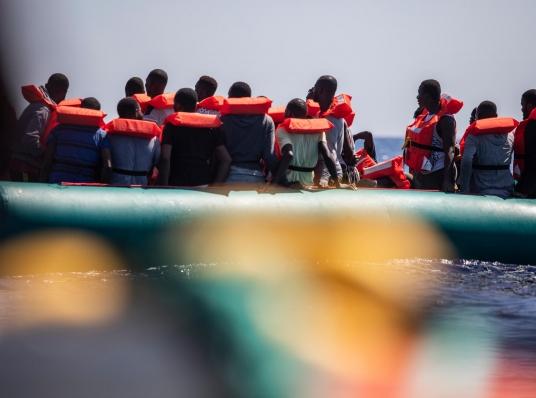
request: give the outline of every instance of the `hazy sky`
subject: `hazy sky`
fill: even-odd
[[[241,79],[251,84],[254,95],[266,95],[282,106],[295,97],[303,97],[321,74],[333,74],[339,81],[339,91],[353,95],[353,103],[358,115],[354,130],[367,129],[384,136],[402,136],[416,105],[415,94],[420,81],[434,77],[442,83],[443,91],[464,100],[466,105],[458,117],[458,136],[464,131],[470,110],[484,99],[495,100],[501,114],[520,117],[520,96],[525,89],[536,88],[536,56],[533,40],[535,30],[536,0],[450,0],[446,1],[420,0],[390,1],[385,0],[301,1],[207,0],[202,1],[130,0],[83,1],[73,0],[16,0],[4,5],[1,28],[8,59],[8,84],[14,92],[14,102],[19,112],[25,104],[18,93],[19,86],[30,83],[44,83],[52,72],[66,73],[71,81],[70,97],[96,96],[101,102],[104,110],[113,116],[127,79],[135,75],[145,78],[150,69],[161,68],[169,73],[168,91],[193,86],[200,75],[209,74],[219,81],[219,94],[226,94],[231,83]]]

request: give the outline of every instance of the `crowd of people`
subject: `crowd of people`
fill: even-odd
[[[372,133],[364,131],[354,134],[350,131],[355,117],[349,94],[337,94],[337,81],[332,75],[321,76],[303,98],[291,99],[285,107],[274,106],[268,97],[252,95],[251,87],[246,82],[234,82],[225,97],[216,95],[218,84],[214,78],[202,75],[193,88],[183,88],[175,92],[166,92],[168,77],[165,71],[157,69],[150,72],[145,81],[138,77],[129,78],[125,86],[125,97],[117,103],[117,118],[107,123],[97,98],[67,98],[69,80],[64,74],[54,73],[44,86],[31,85],[22,87],[22,94],[29,103],[15,124],[6,178],[15,181],[79,184],[146,185],[193,187],[220,185],[245,186],[253,189],[270,184],[298,188],[340,188],[357,186],[430,190],[501,196],[536,197],[536,90],[527,90],[521,97],[523,121],[519,122],[512,117],[500,117],[496,105],[490,101],[483,101],[473,110],[469,124],[460,142],[456,144],[456,114],[463,106],[463,102],[443,94],[439,82],[427,79],[420,84],[417,97],[418,107],[406,132],[401,155],[378,163]],[[356,152],[357,141],[363,142]]]

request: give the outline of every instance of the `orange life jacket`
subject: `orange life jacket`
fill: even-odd
[[[361,176],[363,173],[365,168],[371,167],[377,164],[374,160],[367,152],[364,148],[360,148],[355,154],[358,160],[356,166]]]
[[[375,180],[381,178],[387,177],[391,179],[399,189],[410,189],[410,183],[405,174],[403,168],[403,159],[401,155],[394,158],[374,165],[369,167],[365,167],[362,173],[360,173],[361,177],[365,179],[371,179]]]
[[[514,137],[514,161],[513,174],[515,179],[519,180],[524,170],[525,166],[525,158],[526,154],[525,149],[525,135],[526,125],[531,121],[536,120],[536,108],[534,108],[527,119],[523,120],[518,126],[515,132]]]
[[[355,118],[355,112],[353,111],[351,101],[352,97],[347,94],[340,94],[335,96],[332,103],[330,107],[322,116],[324,117],[328,116],[332,116],[336,118],[343,118],[347,122],[348,126],[352,125]]]
[[[519,124],[518,121],[512,118],[504,117],[494,118],[480,119],[469,125],[459,143],[461,156],[463,154],[466,140],[469,135],[505,134],[512,132]]]
[[[152,106],[153,108],[158,109],[166,109],[173,108],[174,106],[174,101],[175,93],[166,93],[156,96],[150,100],[148,104]]]
[[[206,98],[198,103],[197,108],[200,109],[205,109],[213,111],[220,111],[223,105],[225,98],[221,96],[212,96]]]
[[[196,128],[218,128],[223,124],[217,115],[202,114],[191,112],[179,112],[168,116],[164,123],[165,124],[171,124],[175,126],[187,127]]]
[[[139,120],[133,119],[117,118],[108,123],[105,127],[107,134],[114,135],[118,135],[150,139],[156,137],[160,139],[162,131],[158,125],[151,121]]]
[[[133,98],[137,101],[143,114],[145,112],[151,100],[151,97],[143,93],[138,93],[140,94],[135,94],[131,97]]]
[[[406,133],[406,137],[404,145],[405,151],[405,162],[413,172],[420,172],[424,170],[424,166],[432,152],[443,152],[443,148],[433,147],[432,145],[433,135],[436,128],[437,124],[441,118],[446,115],[452,115],[453,110],[460,110],[459,103],[463,106],[463,102],[456,100],[456,106],[449,106],[447,102],[442,101],[440,109],[437,114],[432,115],[425,109],[407,128]]]
[[[290,134],[317,134],[328,131],[333,127],[333,124],[328,120],[324,118],[312,119],[286,118],[279,126],[283,128]]]
[[[101,111],[90,109],[80,108],[68,106],[61,106],[56,109],[58,125],[92,126],[104,128],[104,117],[107,115]]]
[[[39,102],[48,107],[49,109],[54,110],[57,106],[55,102],[51,99],[49,97],[46,93],[41,87],[34,85],[28,85],[21,87],[21,91],[24,98],[30,103]]]
[[[456,114],[462,109],[464,104],[463,101],[462,101],[447,94],[442,94],[440,99],[441,107],[446,109],[447,113],[452,115]]]
[[[272,102],[270,99],[263,97],[244,97],[242,98],[226,98],[221,109],[220,113],[223,115],[261,115],[266,114],[271,106]]]
[[[268,114],[272,119],[276,125],[277,125],[285,120],[285,112],[286,108],[283,106],[274,106],[276,107],[272,107],[268,110]]]

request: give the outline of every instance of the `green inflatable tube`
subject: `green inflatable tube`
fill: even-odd
[[[259,193],[255,191],[218,192],[182,189],[160,189],[72,186],[2,182],[0,186],[0,239],[5,240],[31,231],[60,228],[72,228],[95,232],[112,242],[136,264],[154,265],[162,233],[172,224],[180,226],[198,219],[227,215],[234,211],[251,214],[274,211],[279,215],[303,213],[313,216],[326,213],[359,215],[372,211],[387,217],[397,214],[417,217],[432,225],[448,238],[455,251],[453,255],[458,258],[519,264],[536,264],[536,201],[512,199],[506,200],[494,197],[457,195],[432,192],[365,189],[355,191],[333,190],[319,192],[285,191],[277,193]]]

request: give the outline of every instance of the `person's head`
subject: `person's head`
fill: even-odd
[[[69,86],[69,80],[64,74],[60,73],[54,73],[49,77],[48,82],[44,85],[50,97],[54,102],[58,103],[64,100],[66,96]]]
[[[159,69],[155,69],[150,72],[146,79],[145,86],[147,95],[152,98],[159,95],[163,94],[165,90],[168,81],[168,77],[167,73],[163,70]]]
[[[435,108],[439,106],[440,101],[441,97],[441,87],[438,81],[433,79],[429,79],[422,82],[419,87],[418,92],[417,99],[419,106],[430,110]]]
[[[142,120],[143,118],[139,103],[134,99],[130,97],[122,98],[118,103],[117,108],[117,112],[120,118],[129,119]]]
[[[498,116],[497,108],[496,104],[491,101],[483,101],[478,105],[476,113],[476,120],[491,118],[494,118]]]
[[[128,97],[132,96],[136,94],[144,94],[145,90],[143,80],[139,77],[131,77],[127,82],[125,86],[125,96]]]
[[[228,97],[231,98],[239,98],[250,97],[252,96],[252,92],[251,88],[247,83],[238,81],[240,82],[237,82],[233,83],[228,92]]]
[[[96,98],[92,97],[86,97],[88,98],[84,98],[81,102],[81,108],[97,110],[101,110],[101,105],[99,101]]]
[[[217,81],[213,78],[209,76],[203,75],[205,76],[201,76],[195,85],[195,89],[199,102],[209,97],[214,96],[218,86]]]
[[[324,111],[328,109],[332,102],[338,86],[337,80],[333,76],[329,75],[324,75],[317,80],[313,89],[309,91],[308,97],[312,97],[313,100],[320,104],[321,109]]]
[[[536,108],[536,89],[532,89],[527,91],[522,95],[521,103],[523,116],[524,119],[527,119],[534,108]]]
[[[174,108],[176,112],[195,112],[198,100],[197,94],[194,89],[188,88],[183,88],[178,90],[174,98]]]
[[[295,98],[290,101],[287,105],[285,111],[285,118],[307,118],[307,106],[305,101],[299,98]]]
[[[471,113],[469,121],[469,125],[470,124],[474,123],[477,119],[477,108],[474,108]]]

